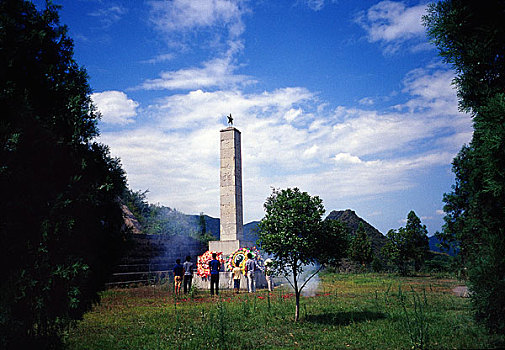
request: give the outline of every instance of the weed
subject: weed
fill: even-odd
[[[427,301],[424,288],[423,290],[424,302],[421,302],[421,299],[418,293],[411,287],[413,306],[412,312],[407,310],[407,299],[406,295],[402,293],[401,286],[399,287],[398,297],[404,314],[406,327],[408,332],[411,344],[413,349],[425,349],[428,347],[429,335],[429,324],[426,317],[425,307],[427,306]]]

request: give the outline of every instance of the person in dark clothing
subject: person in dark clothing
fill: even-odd
[[[180,263],[180,259],[177,259],[173,270],[174,274],[175,293],[176,295],[180,295],[181,291],[181,287],[184,273],[184,269],[182,265]]]
[[[212,253],[212,257],[213,259],[209,262],[210,274],[210,291],[211,295],[214,295],[214,290],[217,296],[219,293],[219,272],[221,265],[221,264],[217,259],[217,255],[216,253]]]

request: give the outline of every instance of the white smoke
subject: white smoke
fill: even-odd
[[[303,289],[301,291],[302,296],[310,297],[315,296],[319,288],[320,283],[320,279],[317,272],[320,268],[320,264],[309,264],[302,266],[303,272],[298,276],[297,280],[297,284],[299,288],[304,285]],[[292,274],[285,276],[287,280],[288,279],[290,287],[293,289],[294,282]]]

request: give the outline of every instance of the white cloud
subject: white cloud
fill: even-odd
[[[204,63],[202,68],[187,68],[175,71],[162,72],[159,78],[147,80],[140,86],[141,89],[152,90],[168,89],[169,90],[183,89],[187,90],[214,87],[229,87],[239,85],[245,85],[253,83],[255,81],[246,75],[234,74],[234,72],[238,67],[232,64],[230,56],[223,58],[217,58]]]
[[[150,59],[143,61],[142,62],[142,63],[155,64],[172,60],[174,57],[174,55],[170,53],[166,54],[161,54],[154,57]]]
[[[129,99],[125,93],[120,91],[105,91],[98,93],[94,93],[90,96],[93,102],[102,115],[102,122],[108,124],[124,125],[134,122],[133,117],[137,115],[136,108],[140,105],[132,99]]]
[[[296,5],[303,4],[301,5],[306,6],[310,9],[317,12],[323,9],[327,3],[336,3],[339,1],[337,0],[298,0],[296,4]]]
[[[292,108],[285,113],[284,117],[287,122],[293,122],[296,118],[302,114],[302,110],[300,108],[296,109],[294,109]]]
[[[107,28],[119,21],[128,12],[127,9],[119,5],[112,5],[105,8],[101,8],[88,14],[88,15],[96,18],[101,22],[102,27]]]
[[[317,11],[321,10],[324,6],[325,4],[325,0],[305,0],[306,5],[312,10]]]
[[[247,10],[242,0],[173,0],[171,1],[153,1],[149,3],[151,7],[150,18],[156,29],[166,34],[185,33],[192,31],[213,28],[219,29],[225,27],[227,30],[230,38],[237,38],[243,33],[244,27],[242,16]]]
[[[346,153],[337,153],[339,154],[335,155],[333,159],[334,159],[336,163],[344,163],[353,164],[360,164],[363,162],[362,161],[359,157],[351,155],[352,154]]]
[[[368,97],[365,97],[361,99],[358,102],[359,104],[369,106],[373,105],[375,102],[372,98]]]
[[[219,142],[219,130],[225,126],[225,114],[233,113],[235,124],[242,132],[242,145],[245,215],[246,221],[260,218],[263,214],[262,205],[269,194],[271,186],[283,188],[297,186],[326,200],[330,205],[349,198],[359,198],[405,190],[417,186],[418,177],[437,167],[448,167],[464,139],[471,137],[471,119],[445,106],[455,99],[455,91],[450,88],[450,74],[433,66],[410,72],[405,78],[403,92],[409,100],[389,111],[368,110],[341,106],[332,111],[322,107],[317,95],[304,88],[294,87],[256,93],[247,93],[237,89],[226,89],[215,91],[194,90],[165,97],[143,110],[150,124],[127,132],[103,133],[103,141],[109,145],[113,154],[121,157],[133,189],[151,189],[149,200],[177,208],[189,213],[203,212],[218,216]]]
[[[420,40],[425,40],[424,36],[425,30],[422,24],[422,17],[426,12],[426,5],[423,4],[411,7],[407,7],[403,2],[399,2],[386,0],[382,1],[368,9],[367,13],[363,13],[357,18],[357,22],[366,30],[369,42],[378,42],[384,45],[385,52],[390,53],[396,52],[401,46],[401,44],[407,41],[415,41],[411,50],[417,51],[421,49],[427,49],[431,47],[418,44]]]
[[[302,155],[304,159],[316,157],[318,154],[319,148],[316,144],[304,150]]]

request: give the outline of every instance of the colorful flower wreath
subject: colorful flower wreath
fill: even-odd
[[[227,271],[232,271],[234,267],[240,267],[244,275],[245,273],[245,265],[248,258],[248,253],[252,253],[252,258],[256,260],[257,265],[262,269],[263,267],[263,259],[262,259],[258,249],[255,247],[251,248],[241,248],[233,252],[229,257],[225,265]]]
[[[222,265],[223,263],[224,265],[224,260],[222,258],[222,252],[206,251],[205,253],[197,258],[197,275],[203,278],[208,278],[210,274],[210,271],[209,262],[213,259],[212,256],[213,253],[216,253],[216,259],[220,261]]]

